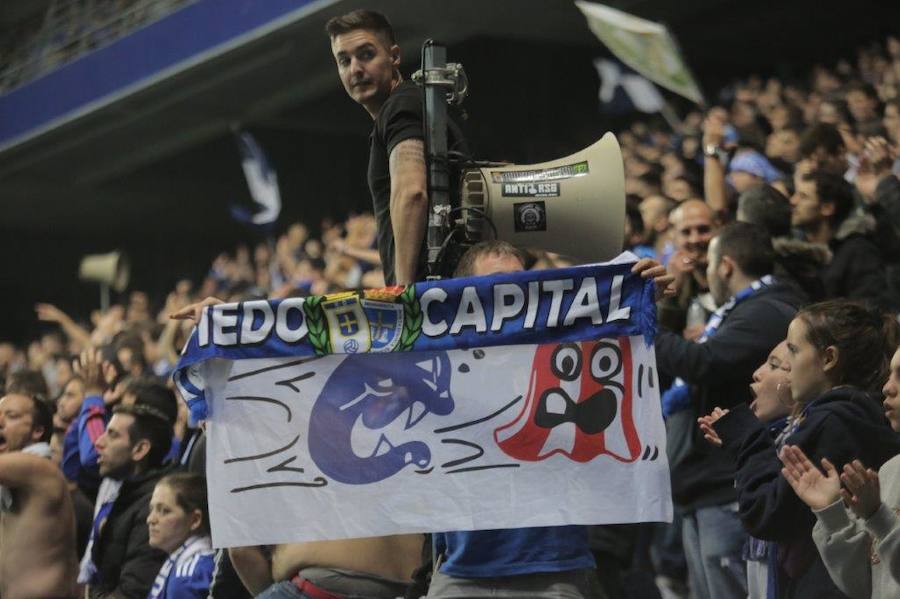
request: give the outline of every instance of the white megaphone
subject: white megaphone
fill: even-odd
[[[508,165],[467,170],[463,173],[460,196],[467,238],[474,241],[497,238],[520,248],[540,249],[564,255],[582,264],[610,260],[622,252],[625,212],[624,169],[619,145],[613,133],[607,133],[597,142],[583,150],[561,159],[532,165]]]
[[[79,280],[98,282],[101,287],[101,306],[103,310],[108,309],[110,302],[109,293],[110,287],[119,293],[127,289],[130,273],[129,261],[123,253],[118,251],[114,251],[106,254],[97,254],[87,255],[82,258],[79,269]]]

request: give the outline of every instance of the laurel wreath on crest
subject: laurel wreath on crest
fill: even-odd
[[[323,296],[311,296],[306,299],[303,304],[303,309],[307,319],[308,337],[317,355],[323,356],[329,353],[329,335],[325,320],[324,313],[320,306]]]
[[[410,351],[413,345],[421,332],[423,319],[422,311],[419,303],[416,298],[414,285],[409,285],[399,296],[404,308],[403,330],[396,351]]]

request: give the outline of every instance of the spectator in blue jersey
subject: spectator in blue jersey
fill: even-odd
[[[155,580],[148,599],[176,599],[203,598],[207,596],[214,568],[214,552],[211,546],[206,484],[202,476],[192,473],[175,473],[164,477],[156,484],[150,502],[150,510],[147,520],[150,546],[167,552],[169,557],[164,563]]]
[[[533,599],[548,598],[576,599],[580,598],[603,599],[609,596],[599,584],[594,568],[614,567],[610,564],[596,564],[589,544],[587,527],[570,525],[499,530],[459,531],[438,533],[433,536],[437,564],[427,598],[475,598],[501,596]],[[455,271],[455,277],[476,276],[524,271],[524,256],[515,248],[504,241],[487,241],[475,245],[462,257]],[[657,296],[668,293],[673,278],[654,260],[640,260],[633,269],[646,278],[653,278],[657,285]]]
[[[108,361],[102,361],[100,350],[87,349],[82,353],[76,365],[79,374],[72,381],[80,381],[84,396],[77,411],[77,416],[67,428],[63,443],[62,471],[68,480],[77,483],[78,488],[91,500],[95,500],[100,481],[98,470],[98,454],[97,441],[103,434],[114,408],[118,405],[131,406],[142,392],[162,382],[154,376],[128,377],[120,378],[114,365]],[[173,426],[173,436],[169,451],[165,458],[166,463],[177,461],[180,455],[181,438]],[[63,396],[58,409],[61,417],[70,412],[75,401],[66,400],[63,404]],[[176,427],[182,419],[176,419]]]
[[[68,383],[58,405],[58,416],[66,420],[72,413],[77,414],[67,428],[63,443],[62,469],[66,479],[77,484],[78,488],[92,501],[95,499],[100,482],[100,478],[97,460],[98,456],[95,444],[105,430],[108,419],[106,404],[103,397],[106,385],[103,370],[112,368],[110,364],[101,362],[101,353],[97,350],[84,350],[75,366],[79,374]],[[80,383],[81,398],[71,397],[78,389]]]

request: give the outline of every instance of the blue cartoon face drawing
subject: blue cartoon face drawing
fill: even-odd
[[[427,468],[431,461],[431,452],[424,442],[414,440],[401,442],[417,424],[430,413],[442,416],[452,412],[454,405],[450,392],[451,367],[447,352],[418,352],[414,363],[409,353],[350,355],[335,369],[324,386],[312,410],[309,431],[309,449],[311,457],[322,473],[336,481],[351,484],[365,484],[384,480],[410,465],[418,469]]]

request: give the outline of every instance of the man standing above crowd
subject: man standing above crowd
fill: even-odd
[[[51,460],[48,442],[52,431],[52,410],[42,399],[19,393],[11,393],[0,399],[0,596],[5,598],[54,597],[74,596],[76,591],[75,579],[77,570],[74,511],[65,480]]]
[[[422,105],[422,92],[415,83],[404,81],[399,69],[401,56],[392,27],[384,15],[373,11],[359,10],[329,20],[326,26],[340,78],[349,96],[366,110],[375,122],[370,138],[370,152],[368,179],[378,226],[377,241],[386,285],[409,284],[422,279],[425,274],[425,254],[422,248],[426,227],[428,200]],[[451,125],[450,142],[462,140],[457,129]]]
[[[89,583],[90,597],[113,596],[144,597],[149,593],[154,579],[167,556],[163,551],[150,547],[147,520],[150,499],[155,484],[168,470],[162,465],[172,442],[173,427],[177,416],[176,398],[171,390],[161,383],[148,383],[136,389],[133,405],[117,405],[105,431],[96,442],[100,475],[105,477],[98,492],[90,540],[81,563],[79,582]]]

